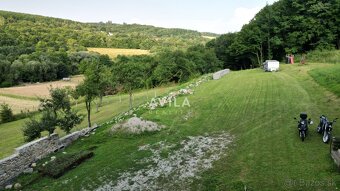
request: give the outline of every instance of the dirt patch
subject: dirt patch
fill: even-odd
[[[19,86],[7,88],[0,88],[0,94],[19,95],[19,96],[30,97],[45,97],[49,96],[49,90],[51,87],[55,88],[59,87],[60,88],[69,86],[69,87],[73,88],[77,86],[83,79],[83,76],[79,75],[80,76],[76,76],[72,77],[70,81],[61,81],[63,80],[58,81],[42,83],[26,84],[22,85],[24,86]]]
[[[98,191],[107,190],[190,190],[190,185],[194,179],[198,179],[200,172],[213,167],[213,162],[218,160],[225,155],[228,147],[232,141],[232,137],[227,133],[219,133],[221,134],[210,136],[203,136],[189,137],[178,144],[169,144],[164,141],[151,145],[146,145],[139,147],[139,152],[151,151],[152,155],[139,161],[136,161],[137,164],[145,164],[147,167],[143,169],[136,171],[132,169],[130,171],[122,172],[117,180],[109,182],[97,189]]]

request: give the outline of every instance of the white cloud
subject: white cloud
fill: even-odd
[[[244,24],[248,24],[251,19],[261,10],[262,6],[257,6],[259,7],[250,8],[240,7],[236,9],[235,10],[232,17],[229,19],[227,19],[226,25],[226,31],[229,32],[233,32],[240,31],[242,27]]]

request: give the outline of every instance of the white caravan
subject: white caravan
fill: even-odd
[[[279,61],[273,60],[266,60],[263,64],[264,70],[270,72],[274,71],[278,71],[279,69]]]

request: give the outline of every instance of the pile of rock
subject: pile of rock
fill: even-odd
[[[112,127],[111,131],[112,133],[119,132],[129,133],[136,134],[140,134],[144,132],[150,132],[159,131],[166,127],[163,125],[158,125],[158,124],[151,121],[147,121],[137,117],[133,117],[129,119],[124,123],[117,124]]]

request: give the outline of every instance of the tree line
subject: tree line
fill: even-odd
[[[69,95],[73,96],[74,99],[83,98],[86,106],[88,127],[92,127],[91,118],[91,112],[93,109],[93,104],[94,99],[99,99],[97,106],[97,111],[101,106],[103,96],[115,94],[119,92],[129,93],[130,99],[129,109],[132,110],[132,94],[137,89],[150,88],[169,83],[182,83],[200,75],[213,72],[222,68],[222,62],[218,60],[213,50],[202,45],[192,46],[186,51],[179,50],[171,51],[163,51],[155,55],[125,56],[120,56],[114,60],[110,60],[108,57],[96,54],[91,54],[81,60],[78,69],[85,77],[83,81],[77,86],[75,90],[55,89],[50,90],[51,98],[45,99],[41,99],[40,110],[42,114],[39,119],[31,118],[25,125],[23,130],[26,141],[30,141],[41,136],[41,131],[48,131],[51,135],[58,126],[68,134],[74,126],[80,123],[83,118],[71,109]]]
[[[222,68],[222,62],[218,60],[213,50],[202,45],[196,45],[185,51],[180,50],[170,51],[163,51],[155,55],[125,56],[120,56],[110,64],[106,64],[100,61],[100,59],[94,57],[85,59],[80,63],[80,69],[85,77],[84,81],[76,88],[76,94],[85,98],[85,102],[88,115],[88,126],[91,126],[90,116],[91,114],[91,103],[96,98],[100,99],[97,109],[101,106],[101,102],[103,95],[112,94],[119,92],[124,92],[129,94],[130,98],[130,109],[132,109],[132,94],[135,89],[151,88],[170,83],[182,83],[187,81],[202,74],[214,72]]]
[[[299,0],[280,0],[271,5],[266,6],[247,24],[243,26],[241,31],[236,33],[231,33],[225,34],[207,43],[207,46],[215,49],[216,56],[224,62],[224,67],[237,70],[258,67],[266,60],[274,59],[283,60],[286,54],[300,54],[315,50],[331,50],[340,48],[340,22],[339,18],[340,12],[340,1],[336,0],[311,0],[307,1]]]

